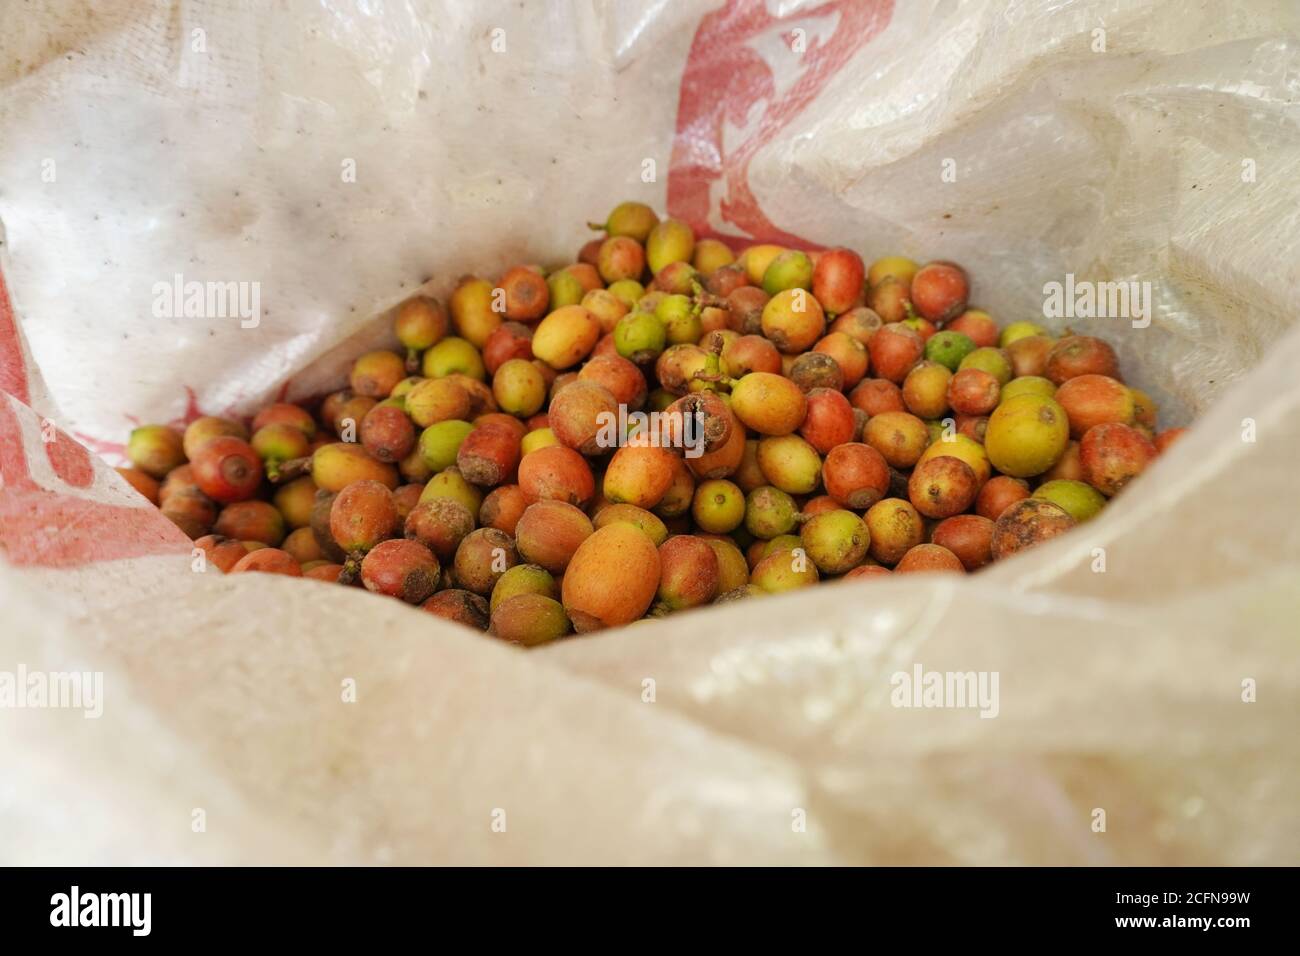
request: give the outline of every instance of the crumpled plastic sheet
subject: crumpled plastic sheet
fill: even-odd
[[[0,9],[0,267],[12,309],[0,298],[0,670],[102,671],[104,711],[0,710],[0,859],[12,863],[1295,863],[1298,778],[1300,539],[1294,492],[1300,444],[1296,293],[1300,286],[1297,8],[1287,2],[1195,7],[1178,2],[758,3],[285,5],[48,2]],[[275,395],[307,396],[338,384],[351,355],[389,335],[383,313],[419,288],[444,296],[460,273],[572,259],[585,223],[623,198],[640,198],[725,238],[850,245],[869,259],[889,253],[962,261],[974,276],[973,300],[1003,321],[1041,319],[1044,282],[1078,279],[1151,282],[1151,326],[1114,319],[1052,321],[1115,343],[1128,379],[1158,398],[1163,426],[1195,423],[1190,434],[1086,527],[972,577],[872,580],[707,609],[523,653],[361,591],[280,578],[190,573],[188,542],[77,442],[112,459],[133,422],[250,410]],[[260,323],[154,318],[151,289],[176,275],[261,283]],[[997,714],[893,707],[891,676],[914,669],[998,673]],[[41,440],[45,418],[63,429],[53,446]]]

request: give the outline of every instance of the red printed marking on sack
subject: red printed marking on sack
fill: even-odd
[[[748,183],[748,170],[753,157],[806,108],[854,53],[884,29],[893,14],[893,0],[834,0],[784,18],[774,17],[763,0],[729,0],[724,8],[705,16],[696,31],[681,82],[675,137],[668,179],[667,202],[669,214],[690,224],[700,237],[711,236],[738,247],[762,240],[808,249],[820,249],[817,244],[782,230],[768,220]],[[773,69],[754,46],[753,41],[780,28],[790,56],[796,60],[797,78],[784,92],[778,93]],[[724,126],[743,127],[756,104],[764,104],[755,130],[730,154],[723,144]],[[721,219],[740,228],[742,236],[717,233],[709,224],[712,185],[721,179],[724,188],[719,205]],[[826,17],[838,17],[829,41],[803,33],[804,51],[795,53],[795,30]]]
[[[30,402],[27,373],[20,342],[16,319],[9,297],[3,273],[0,271],[0,393],[7,393],[17,398],[25,404]]]
[[[87,449],[60,430],[58,430],[56,440],[44,444],[45,453],[56,475],[70,486],[81,488],[90,487],[94,478],[94,465]]]
[[[49,567],[73,567],[89,563],[152,555],[186,553],[192,546],[186,535],[154,508],[114,505],[40,486],[31,476],[18,417],[9,400],[0,397],[0,554],[7,563],[20,566]],[[73,487],[87,487],[93,480],[93,464],[87,451],[60,431],[58,440],[46,446],[46,453],[57,476]]]

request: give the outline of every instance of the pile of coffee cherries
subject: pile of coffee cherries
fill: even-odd
[[[248,422],[232,417],[198,417],[182,429],[148,424],[131,432],[123,476],[193,539],[207,561],[226,572],[270,572],[363,587],[514,643],[530,645],[718,602],[891,573],[969,573],[1088,521],[1184,431],[1158,431],[1152,398],[1123,382],[1114,350],[1099,338],[1069,334],[1057,339],[1029,320],[1000,326],[970,302],[970,279],[958,264],[887,257],[869,265],[848,248],[808,251],[765,244],[734,250],[637,202],[618,205],[571,264],[552,269],[519,264],[494,280],[464,276],[444,306],[429,296],[414,297],[395,310],[396,348],[358,356],[347,387],[310,404],[269,404]]]

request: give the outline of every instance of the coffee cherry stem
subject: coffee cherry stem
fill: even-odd
[[[647,617],[656,618],[663,618],[668,616],[672,613],[672,609],[665,601],[656,601],[647,612]]]
[[[739,380],[721,374],[721,371],[716,372],[701,370],[694,373],[694,379],[719,385],[725,386],[729,388],[734,388]]]
[[[268,461],[267,466],[267,477],[273,484],[277,484],[294,479],[303,475],[311,473],[312,456],[305,456],[300,458],[290,459],[280,463],[273,468],[272,463]]]
[[[699,282],[692,280],[691,285],[693,304],[693,314],[697,315],[707,307],[726,308],[728,304],[726,299],[708,292]]]
[[[346,585],[350,585],[356,578],[360,571],[361,563],[365,556],[363,552],[359,551],[353,551],[348,553],[342,568],[339,573],[338,578],[338,583]]]

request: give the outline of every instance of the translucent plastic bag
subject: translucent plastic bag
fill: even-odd
[[[0,10],[6,73],[0,75],[0,387],[0,671],[102,673],[102,716],[71,709],[16,709],[0,723],[8,786],[0,787],[0,852],[6,862],[1284,863],[1300,843],[1296,804],[1300,523],[1295,520],[1300,348],[1292,307],[1299,284],[1296,7],[1279,1],[1230,10],[1179,3],[635,4],[294,4],[288,9],[140,0],[91,8],[53,1]],[[1041,319],[1048,282],[1150,282],[1150,325],[1115,319],[1050,321],[1115,342],[1128,378],[1160,401],[1162,424],[1196,426],[1094,523],[969,579],[889,579],[719,607],[523,653],[357,591],[271,577],[190,574],[189,542],[106,467],[132,423],[249,411],[277,394],[297,399],[337,385],[356,352],[389,336],[385,312],[419,288],[443,296],[459,274],[573,259],[583,224],[626,197],[644,200],[710,234],[961,261],[974,277],[973,300],[1002,320]],[[998,674],[997,714],[897,705],[898,675],[923,671]],[[261,315],[201,321],[154,308],[178,281],[256,283]]]

